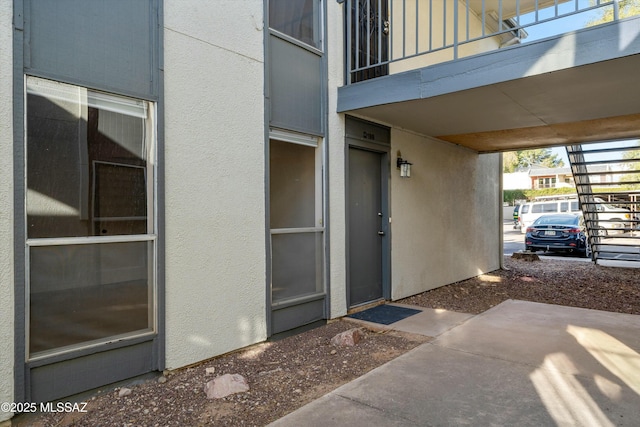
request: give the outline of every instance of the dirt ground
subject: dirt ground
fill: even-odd
[[[131,394],[119,397],[120,389],[106,388],[87,398],[87,414],[43,414],[28,417],[20,416],[14,419],[14,426],[226,426],[263,426],[427,341],[429,337],[365,330],[363,340],[353,347],[337,347],[330,343],[331,338],[340,332],[356,327],[352,322],[341,320],[277,341],[264,343],[226,355],[131,386]],[[397,302],[425,307],[478,314],[508,299],[516,299],[633,314],[640,314],[640,270],[596,266],[591,263],[548,260],[532,262],[507,259],[504,264],[507,268],[410,297]],[[214,400],[207,399],[203,388],[207,381],[226,373],[243,375],[249,383],[250,391]]]

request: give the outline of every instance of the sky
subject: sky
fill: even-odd
[[[601,143],[597,143],[583,144],[583,149],[588,150],[593,149],[593,150],[601,148],[617,148],[633,146],[640,146],[640,139],[627,140],[609,141]],[[589,161],[594,160],[610,160],[621,159],[622,153],[599,153],[585,156],[585,160]],[[564,161],[564,167],[568,167],[569,164],[565,146],[555,147],[551,148],[552,154],[556,154]]]
[[[529,36],[522,41],[525,43],[580,29],[586,27],[588,22],[596,18],[602,14],[602,10],[597,9],[554,20],[546,23],[525,28]],[[571,1],[558,5],[558,14],[569,13],[575,10],[575,2]],[[554,8],[549,8],[544,15],[541,10],[537,20],[552,18],[549,14],[554,13]],[[535,17],[533,14],[523,15],[521,22],[524,26],[528,22],[532,22]],[[578,0],[578,9],[589,7],[589,0]]]

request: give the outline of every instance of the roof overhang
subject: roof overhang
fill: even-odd
[[[480,152],[501,151],[635,137],[640,135],[640,17],[586,29],[526,44],[349,85],[338,89],[338,111],[348,113],[464,146]]]

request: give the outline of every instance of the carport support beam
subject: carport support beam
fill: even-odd
[[[503,155],[502,151],[499,155],[499,187],[498,191],[499,201],[498,212],[499,238],[499,260],[500,258],[499,266],[502,270],[506,269],[504,263],[504,234],[502,230],[503,225],[503,210],[504,197],[503,188]]]

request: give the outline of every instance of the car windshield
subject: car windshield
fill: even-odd
[[[534,225],[547,225],[551,224],[558,225],[574,225],[577,223],[576,218],[578,217],[570,216],[558,216],[544,217],[544,216],[539,218],[535,221]]]

